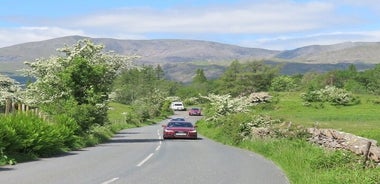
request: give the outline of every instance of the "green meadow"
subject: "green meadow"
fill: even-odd
[[[310,144],[305,138],[292,138],[260,139],[244,140],[238,144],[234,143],[233,138],[230,134],[226,133],[227,129],[222,125],[216,125],[201,119],[198,124],[198,129],[201,134],[222,143],[235,146],[255,152],[271,160],[282,169],[292,184],[368,184],[379,184],[380,178],[380,167],[376,164],[372,162],[363,165],[364,158],[347,151],[341,150],[329,150]],[[378,96],[364,95],[359,95],[361,103],[351,106],[334,106],[327,103],[321,104],[314,104],[305,107],[299,93],[279,93],[275,95],[275,103],[260,105],[253,110],[253,113],[270,115],[273,119],[281,119],[297,126],[306,127],[333,128],[342,131],[377,140],[380,143],[380,104],[376,104]]]
[[[277,118],[307,127],[331,128],[376,140],[380,143],[380,110],[379,97],[372,95],[357,95],[360,100],[360,104],[349,106],[336,106],[325,103],[318,103],[308,106],[302,105],[304,103],[300,97],[301,93],[279,93],[275,95],[278,100],[277,104],[274,104],[270,110],[257,110],[257,113],[262,113],[267,114],[274,118]]]

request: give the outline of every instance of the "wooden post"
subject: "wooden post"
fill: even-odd
[[[367,160],[368,162],[370,150],[372,143],[373,142],[369,141],[368,140],[366,148],[366,152],[364,156],[365,156],[363,164],[363,168],[367,167],[366,166]]]
[[[10,110],[11,103],[9,98],[6,98],[5,103],[5,114],[7,114],[11,111]]]
[[[21,108],[21,103],[18,103],[18,112],[21,112],[22,106]]]

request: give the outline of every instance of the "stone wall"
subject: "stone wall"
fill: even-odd
[[[359,155],[363,155],[367,154],[368,144],[371,141],[371,146],[368,154],[368,158],[380,164],[380,147],[377,146],[377,141],[365,138],[348,133],[342,132],[332,129],[326,129],[308,128],[308,132],[311,133],[312,137],[310,139],[311,142],[321,145],[328,148],[343,149],[351,151]]]

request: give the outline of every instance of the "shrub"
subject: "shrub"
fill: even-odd
[[[231,114],[243,112],[247,112],[249,107],[253,105],[249,99],[245,97],[233,98],[229,94],[225,95],[220,95],[210,94],[207,96],[201,96],[201,97],[210,101],[210,102],[207,108],[208,109],[208,114],[210,115],[209,120],[216,120],[220,117],[222,117]]]
[[[314,91],[310,91],[306,93],[301,93],[301,97],[306,103],[307,104],[314,102],[327,102],[333,105],[354,105],[360,103],[360,100],[351,93],[347,91],[344,89],[338,88],[334,86],[327,86],[323,89],[322,89]]]
[[[4,146],[5,153],[19,153],[38,157],[39,156],[47,156],[56,154],[62,152],[66,148],[65,141],[65,137],[61,133],[64,127],[58,126],[54,124],[49,124],[45,122],[41,119],[36,116],[28,114],[12,114],[14,115],[9,115],[1,119],[2,128],[0,129],[7,131],[4,137],[2,137],[2,142],[8,142]]]

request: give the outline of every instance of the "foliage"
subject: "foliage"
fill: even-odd
[[[207,106],[209,116],[208,120],[216,120],[221,117],[231,114],[237,113],[240,112],[244,112],[248,111],[248,107],[252,106],[253,105],[247,97],[240,97],[232,98],[230,94],[224,95],[220,95],[210,94],[207,96],[201,96],[201,98],[203,98],[209,101],[209,103],[208,108]]]
[[[367,70],[361,73],[361,75],[359,75],[359,79],[366,87],[368,92],[372,94],[379,95],[380,93],[380,64],[378,64],[371,70]]]
[[[15,165],[17,162],[16,163],[15,159],[12,159],[10,158],[6,155],[5,155],[3,150],[5,149],[2,147],[0,147],[0,166],[3,165],[7,164],[11,165]]]
[[[68,137],[72,138],[73,132],[65,126],[61,124],[51,124],[47,123],[41,119],[36,116],[29,114],[14,114],[12,115],[4,116],[0,116],[0,122],[1,126],[0,131],[2,131],[2,135],[0,142],[3,147],[6,154],[23,154],[33,156],[31,157],[50,156],[62,152],[68,149],[73,146],[66,143],[72,143],[67,141]]]
[[[312,127],[327,128],[331,128],[350,133],[360,136],[380,141],[380,137],[378,133],[380,130],[379,121],[380,115],[378,112],[379,104],[374,103],[378,98],[378,96],[372,95],[357,95],[361,100],[360,104],[349,106],[338,106],[327,103],[324,104],[323,108],[305,108],[303,100],[299,97],[301,93],[297,92],[284,92],[280,93],[277,93],[279,100],[277,104],[269,103],[275,107],[267,109],[260,107],[267,104],[261,104],[254,107],[255,113],[268,115],[276,119],[283,119],[284,121],[291,122],[295,126]]]
[[[237,96],[243,94],[248,94],[254,92],[267,91],[270,87],[272,79],[279,74],[279,68],[267,65],[260,61],[255,61],[249,62],[242,64],[236,60],[231,63],[231,64],[219,79],[220,80],[218,88],[218,94],[230,94],[233,96]]]
[[[178,86],[176,83],[163,79],[163,72],[159,64],[157,67],[147,66],[143,66],[139,68],[131,68],[127,70],[123,70],[121,74],[117,78],[114,82],[113,86],[115,93],[114,101],[125,104],[131,104],[135,101],[143,98],[148,99],[158,91],[166,96],[172,96]]]
[[[308,183],[308,184],[331,183],[343,184],[347,183],[358,184],[366,183],[371,184],[376,184],[380,179],[378,174],[380,170],[380,168],[373,168],[363,169],[362,167],[360,158],[350,153],[343,151],[327,151],[311,144],[302,139],[271,139],[249,140],[243,140],[236,144],[236,137],[226,134],[227,131],[219,125],[210,123],[203,120],[197,123],[199,132],[208,137],[226,144],[230,144],[253,151],[275,162],[286,174],[291,183],[298,184]]]
[[[293,91],[295,90],[297,86],[294,79],[288,76],[282,75],[281,75],[274,78],[273,79],[271,83],[270,89],[273,91],[278,91],[276,92],[283,91],[281,92],[289,91]]]
[[[272,129],[274,124],[278,124],[282,122],[281,120],[277,119],[273,119],[269,116],[263,115],[259,115],[247,114],[249,115],[245,115],[250,118],[249,119],[240,123],[240,134],[245,138],[249,138],[256,135],[252,135],[253,132],[252,131],[253,128],[267,128]]]
[[[197,69],[196,72],[195,77],[194,75],[192,83],[194,84],[198,84],[207,82],[207,79],[204,73],[203,69]]]
[[[0,74],[0,106],[4,105],[5,99],[7,98],[11,99],[15,101],[19,101],[21,88],[18,82],[6,76]]]
[[[322,89],[314,91],[310,91],[306,93],[301,93],[301,98],[306,102],[310,102],[308,103],[315,102],[328,102],[332,104],[333,105],[352,105],[357,104],[359,103],[359,99],[352,94],[343,89],[335,87],[336,86],[327,86],[323,89]]]
[[[94,44],[89,40],[81,40],[71,47],[58,49],[65,55],[52,57],[48,59],[38,59],[34,62],[25,63],[31,68],[26,72],[36,78],[36,81],[27,86],[26,96],[27,98],[24,102],[30,105],[36,105],[45,112],[52,116],[68,112],[67,114],[74,118],[80,128],[80,133],[87,133],[91,126],[97,124],[103,125],[107,120],[107,112],[108,94],[110,94],[113,81],[120,70],[131,66],[131,57],[120,56],[110,52],[106,53],[102,52],[103,46]]]

